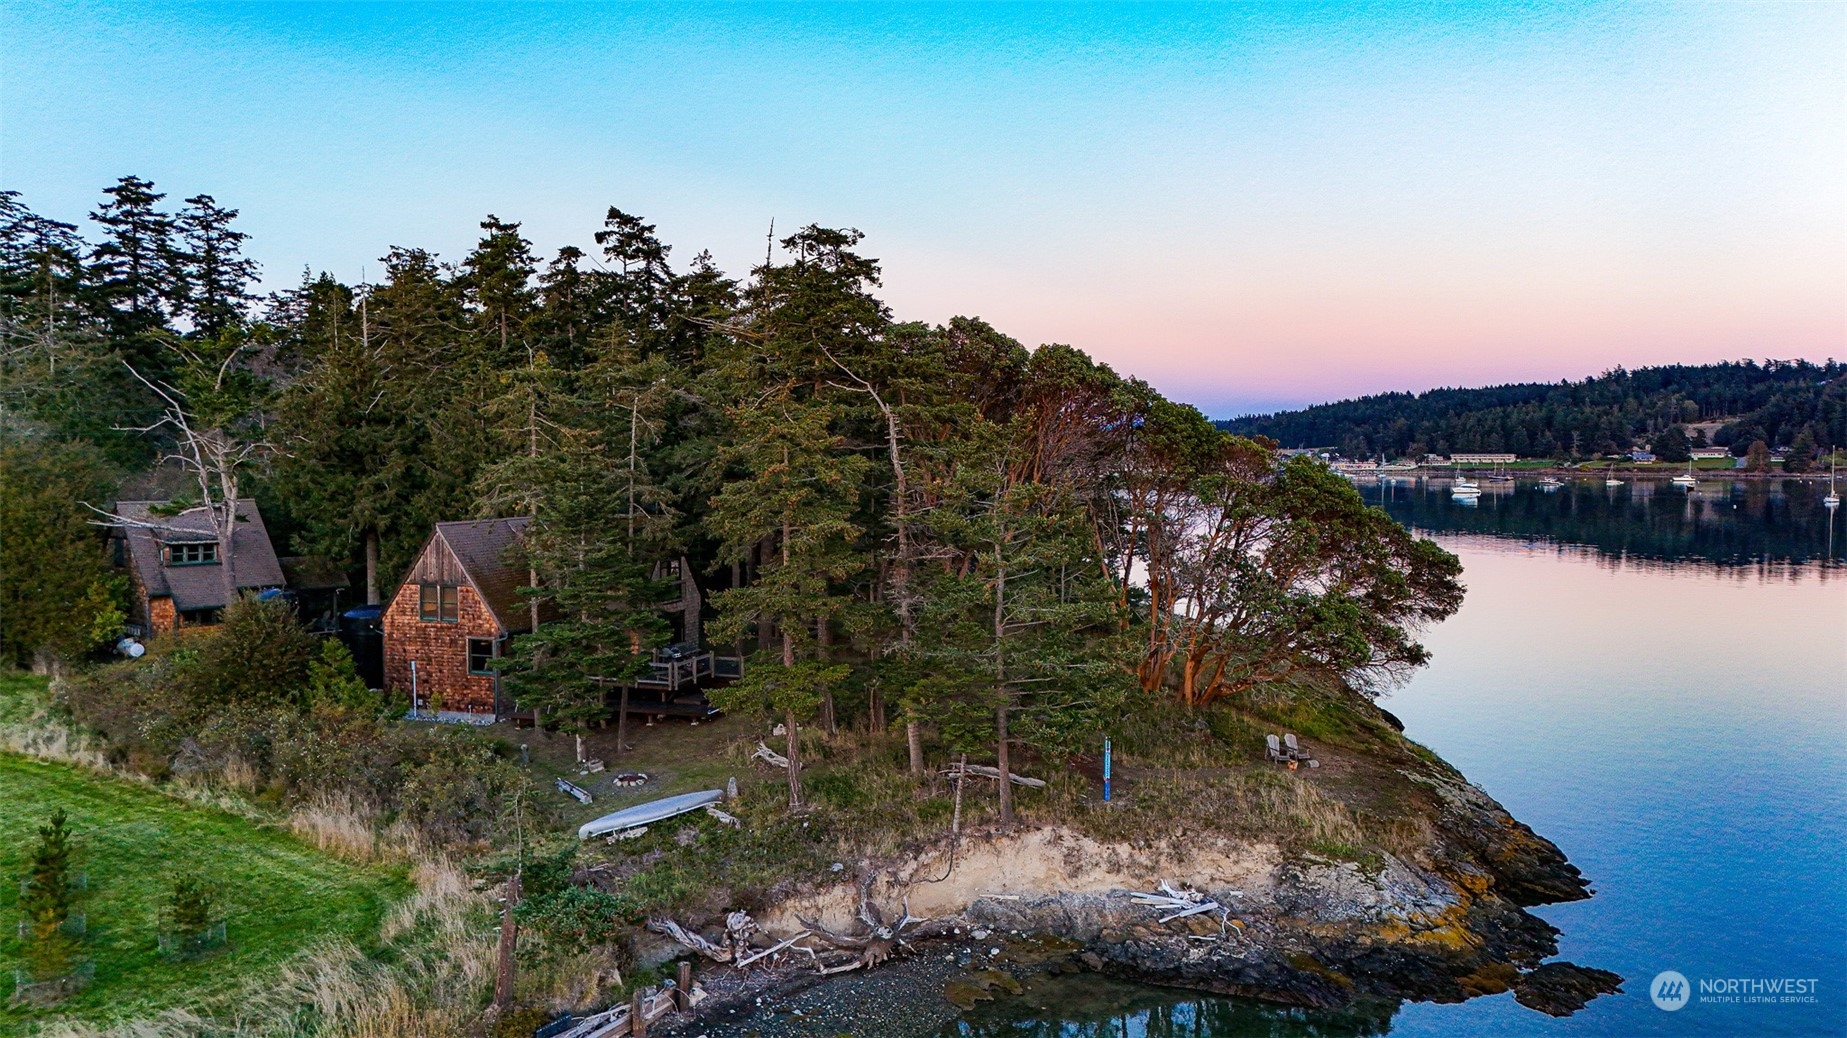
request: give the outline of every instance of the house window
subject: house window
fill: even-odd
[[[193,543],[176,543],[168,545],[168,565],[173,566],[212,564],[218,563],[218,545],[214,542],[195,542]]]
[[[493,639],[472,639],[467,639],[468,668],[469,674],[482,675],[491,675],[495,673],[492,662],[496,655],[496,645]]]
[[[422,621],[443,622],[456,622],[459,618],[459,587],[451,585],[426,585],[420,585],[420,617]]]
[[[185,625],[213,625],[219,622],[222,611],[216,607],[209,608],[180,610],[179,615],[181,623]]]

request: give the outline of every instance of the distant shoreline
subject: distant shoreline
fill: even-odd
[[[1588,479],[1607,476],[1612,471],[1632,478],[1665,481],[1686,473],[1684,468],[1660,467],[1644,468],[1624,466],[1619,462],[1613,469],[1609,466],[1569,468],[1561,467],[1513,468],[1508,471],[1518,479],[1529,477],[1552,476],[1569,479]],[[1696,467],[1692,474],[1703,480],[1787,480],[1827,483],[1827,472],[1788,474],[1778,471],[1760,472],[1732,469],[1701,469]],[[1452,477],[1459,471],[1466,476],[1478,476],[1496,471],[1496,466],[1425,466],[1412,469],[1394,469],[1381,472],[1350,472],[1346,474],[1374,478],[1385,476],[1436,478]]]

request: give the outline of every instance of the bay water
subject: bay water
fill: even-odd
[[[1712,480],[1689,492],[1660,481],[1605,487],[1600,477],[1548,491],[1533,483],[1491,484],[1476,502],[1458,501],[1442,479],[1361,485],[1366,498],[1462,557],[1468,593],[1460,613],[1425,634],[1434,661],[1382,703],[1405,722],[1407,735],[1433,749],[1566,853],[1594,884],[1593,899],[1535,910],[1561,930],[1559,958],[1624,975],[1624,991],[1557,1020],[1521,1007],[1506,993],[1457,1005],[1407,1004],[1391,1009],[1322,1014],[1081,977],[1050,978],[1021,996],[978,1009],[951,1027],[949,1034],[1225,1038],[1249,1035],[1847,1035],[1847,580],[1842,513],[1822,507],[1825,485],[1793,480]],[[1656,1006],[1650,983],[1665,970],[1687,977],[1690,999],[1673,1012]],[[1750,981],[1814,980],[1806,1001],[1785,1001]]]

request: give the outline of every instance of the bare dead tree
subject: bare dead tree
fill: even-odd
[[[124,361],[131,374],[159,398],[163,406],[159,418],[144,427],[123,427],[122,431],[171,435],[173,445],[162,452],[156,465],[174,464],[191,476],[197,488],[199,504],[217,547],[225,604],[235,601],[238,587],[233,550],[242,469],[274,450],[268,440],[238,435],[230,415],[208,416],[189,406],[185,394],[164,381],[152,380]],[[240,349],[231,349],[212,370],[209,393],[224,394]],[[132,517],[90,506],[104,518],[96,524],[165,530],[167,525],[139,517]],[[188,359],[198,366],[200,357],[190,354]]]

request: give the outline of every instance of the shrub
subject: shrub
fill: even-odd
[[[422,743],[422,757],[408,764],[400,795],[403,814],[411,823],[442,842],[456,843],[483,839],[496,830],[508,793],[515,785],[529,780],[515,765],[497,755],[492,747],[465,735],[427,733],[434,736]]]
[[[375,716],[386,711],[386,701],[383,695],[370,689],[357,673],[355,663],[348,649],[335,638],[323,639],[319,650],[308,664],[307,700],[312,705],[328,704]]]
[[[315,651],[314,638],[301,626],[282,599],[262,600],[246,595],[226,609],[223,623],[201,640],[196,660],[178,674],[187,705],[201,711],[236,704],[258,705],[273,704],[303,705],[309,684],[309,665]]]
[[[549,893],[524,899],[515,911],[516,918],[548,942],[558,947],[578,949],[611,943],[637,914],[637,906],[628,898],[594,889],[567,885]]]

